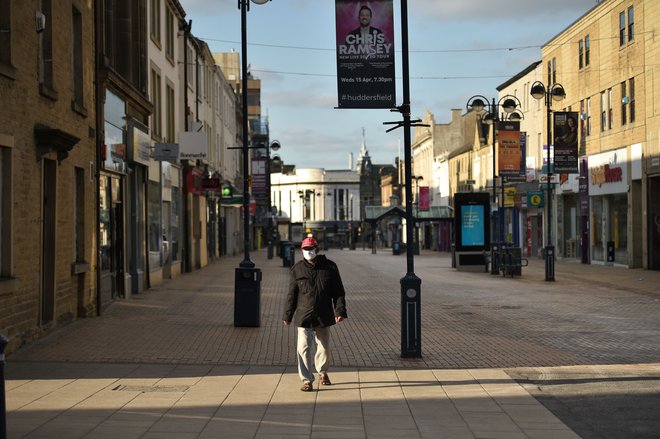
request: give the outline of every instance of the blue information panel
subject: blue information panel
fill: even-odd
[[[480,192],[470,192],[468,193],[456,193],[454,197],[455,219],[454,217],[455,231],[455,246],[457,251],[481,251],[490,249],[490,222],[489,207],[490,199],[488,193]]]

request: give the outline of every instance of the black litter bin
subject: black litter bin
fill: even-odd
[[[237,267],[235,271],[234,323],[234,326],[241,326],[256,327],[260,326],[260,294],[261,270],[257,268],[245,267]]]
[[[401,252],[401,243],[397,241],[392,243],[392,254],[395,255],[399,255]]]
[[[295,260],[295,248],[293,242],[287,241],[283,243],[282,251],[283,265],[285,267],[293,267]]]

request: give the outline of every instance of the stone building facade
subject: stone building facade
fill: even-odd
[[[0,267],[0,331],[9,338],[8,353],[50,330],[80,317],[92,316],[97,312],[96,291],[96,171],[94,81],[94,40],[92,3],[84,0],[31,2],[33,8],[19,6],[19,2],[1,0],[0,5],[0,91],[2,102],[0,109]]]

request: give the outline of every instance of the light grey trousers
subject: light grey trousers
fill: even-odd
[[[314,369],[321,374],[327,373],[328,368],[331,357],[330,348],[330,327],[305,328],[297,327],[297,359],[299,376],[302,381],[314,382]]]

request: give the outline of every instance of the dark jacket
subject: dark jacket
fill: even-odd
[[[344,287],[336,264],[322,255],[317,255],[314,266],[303,259],[297,263],[290,269],[290,279],[283,320],[289,322],[293,320],[295,312],[295,326],[302,327],[327,327],[335,324],[335,315],[347,318]]]

